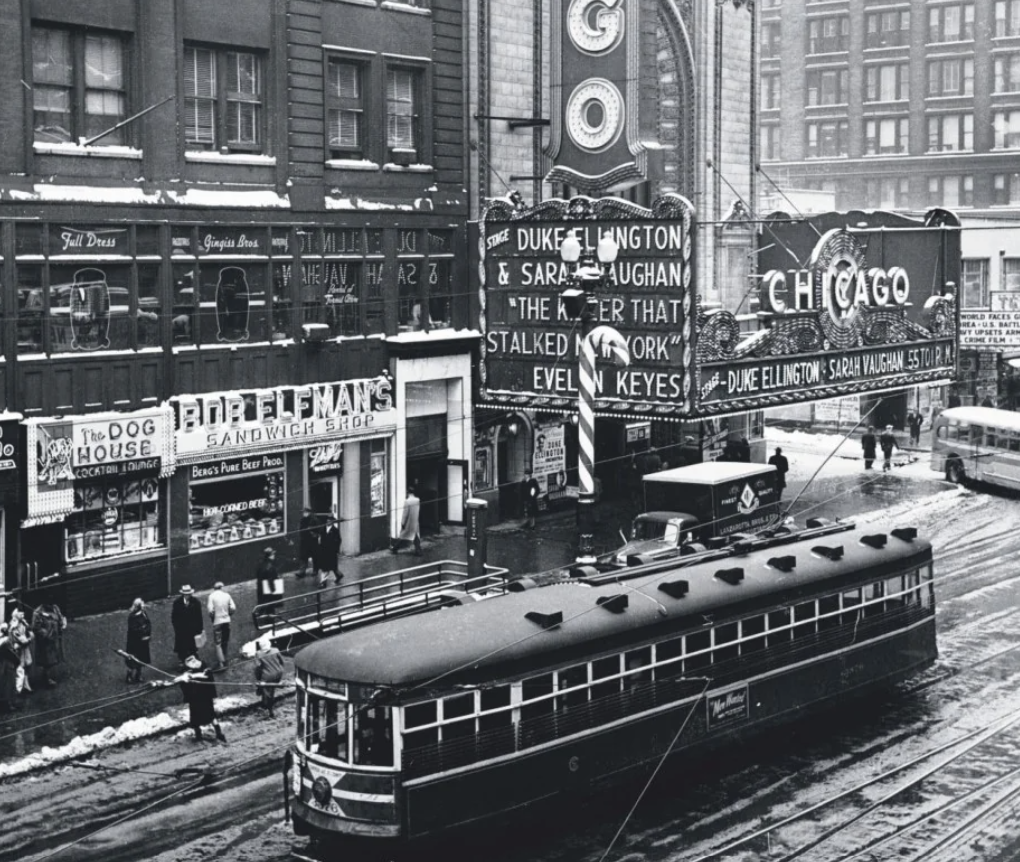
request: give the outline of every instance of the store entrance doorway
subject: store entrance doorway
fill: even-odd
[[[312,479],[309,481],[308,496],[308,505],[324,525],[329,519],[338,517],[339,507],[339,477],[331,476],[327,478]]]
[[[438,533],[444,515],[447,495],[445,461],[444,457],[431,457],[407,459],[407,486],[414,489],[420,500],[420,528],[423,532]]]

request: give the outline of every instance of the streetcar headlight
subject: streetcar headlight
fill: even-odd
[[[312,795],[316,802],[322,807],[326,807],[331,800],[332,794],[332,786],[326,778],[319,776],[314,781],[312,787]]]

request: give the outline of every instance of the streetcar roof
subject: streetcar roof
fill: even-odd
[[[351,683],[380,686],[405,686],[436,680],[440,687],[518,673],[564,661],[578,660],[696,625],[726,620],[729,614],[793,602],[818,591],[820,583],[831,583],[837,589],[867,567],[877,580],[903,568],[903,561],[916,556],[918,564],[930,557],[931,544],[920,538],[910,541],[888,535],[885,547],[877,548],[860,541],[867,533],[860,529],[708,561],[596,587],[575,582],[539,587],[474,603],[391,620],[334,636],[304,648],[294,659],[298,669],[315,675]],[[690,591],[681,598],[673,598],[659,585],[686,580]],[[598,603],[617,596],[626,596],[627,607],[618,613]],[[740,568],[744,578],[734,585],[717,574]],[[843,547],[840,559],[825,558],[824,548]],[[545,629],[542,622],[562,613],[561,624]],[[797,566],[782,565],[794,556]]]
[[[643,481],[650,482],[686,483],[712,485],[775,472],[776,468],[772,465],[742,462],[709,461],[701,463],[673,468],[643,475]]]

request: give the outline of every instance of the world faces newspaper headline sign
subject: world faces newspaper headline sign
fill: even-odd
[[[573,232],[583,248],[595,249],[601,236],[608,233],[620,248],[617,260],[606,267],[605,276],[592,290],[594,325],[605,324],[619,331],[628,345],[632,363],[623,369],[600,363],[597,369],[597,399],[632,404],[668,404],[675,408],[690,402],[690,374],[685,375],[684,333],[690,331],[691,298],[685,295],[690,279],[690,232],[682,220],[584,221],[566,221],[555,223],[486,222],[484,247],[486,280],[485,345],[485,393],[527,394],[546,399],[576,399],[581,327],[561,303],[560,294],[567,288],[583,286],[571,280],[576,264],[562,262],[559,251],[566,237]]]

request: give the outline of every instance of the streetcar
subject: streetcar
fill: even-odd
[[[296,655],[297,741],[287,755],[285,783],[288,816],[295,831],[322,847],[339,838],[388,847],[435,837],[590,793],[646,775],[668,755],[681,760],[901,680],[934,663],[937,654],[931,545],[910,526],[872,533],[849,524],[845,530],[778,546],[748,538],[723,557],[635,567],[612,583],[571,582],[545,586],[358,629],[310,645]]]

